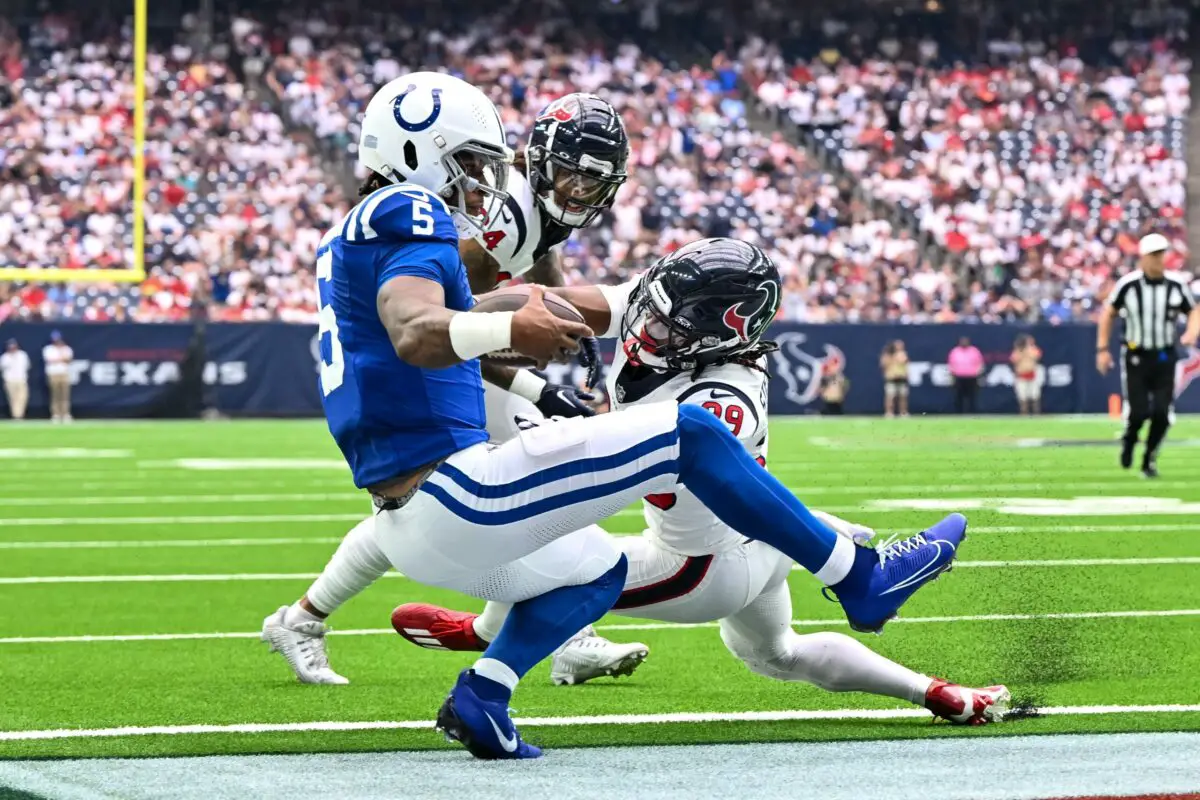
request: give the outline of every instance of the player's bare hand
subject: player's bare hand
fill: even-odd
[[[1112,368],[1113,362],[1112,356],[1109,351],[1105,350],[1097,352],[1096,361],[1096,368],[1101,375],[1105,375]]]
[[[1186,329],[1180,338],[1180,344],[1190,348],[1195,346],[1200,335],[1200,332],[1194,332]]]
[[[558,360],[578,352],[580,338],[594,335],[592,331],[586,324],[560,319],[545,306],[543,287],[531,286],[527,302],[513,315],[511,331],[511,347],[518,352],[542,362]]]

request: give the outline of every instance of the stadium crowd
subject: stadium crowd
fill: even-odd
[[[1065,40],[1052,52],[1041,41],[992,40],[990,65],[936,64],[937,44],[921,41],[914,63],[875,57],[855,64],[784,58],[778,48],[756,39],[741,52],[760,106],[777,114],[834,157],[868,195],[911,212],[920,228],[946,249],[974,280],[967,303],[1006,313],[1060,320],[1084,318],[1096,297],[1106,295],[1114,277],[1135,259],[1139,236],[1156,230],[1173,241],[1167,268],[1182,269],[1188,256],[1185,227],[1186,120],[1189,109],[1189,62],[1173,53],[1171,40],[1184,26],[1166,26],[1136,41],[1115,35],[1095,63],[1085,64],[1076,45]]]
[[[484,87],[497,103],[514,148],[520,147],[533,115],[555,97],[571,91],[600,92],[622,112],[633,146],[631,177],[599,225],[576,234],[563,251],[568,282],[615,282],[689,240],[714,234],[744,237],[765,246],[785,275],[784,317],[802,321],[1085,319],[1151,226],[1173,237],[1177,266],[1187,256],[1182,223],[1187,69],[1166,38],[1110,39],[1110,49],[1086,65],[1069,43],[994,41],[988,67],[944,62],[954,44],[927,31],[861,30],[827,19],[798,35],[794,24],[774,43],[752,35],[690,69],[674,67],[647,43],[668,26],[658,16],[687,13],[687,4],[652,4],[566,25],[549,0],[512,21],[513,7],[486,14],[454,14],[452,2],[432,20],[376,13],[349,23],[336,7],[230,19],[208,49],[177,42],[152,47],[147,64],[146,281],[123,289],[96,283],[0,286],[0,315],[179,320],[204,307],[211,318],[313,320],[317,306],[311,258],[322,232],[348,208],[345,171],[352,170],[357,117],[376,86],[411,69],[441,67]],[[0,28],[0,124],[17,123],[25,146],[0,151],[5,174],[38,177],[0,183],[0,259],[7,264],[99,269],[129,266],[132,256],[129,53],[118,32],[95,33],[49,16],[17,36],[11,25]],[[746,114],[744,83],[759,106],[791,120],[781,132]],[[87,131],[88,143],[63,138],[71,130]],[[795,144],[796,130],[810,137],[808,150]],[[833,156],[828,168],[813,153]]]

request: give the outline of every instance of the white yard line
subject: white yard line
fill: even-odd
[[[184,539],[75,541],[0,541],[0,550],[33,550],[175,548],[244,547],[290,545],[326,545],[339,543],[343,537],[279,537],[273,538]]]
[[[85,506],[108,505],[260,503],[273,502],[296,502],[357,501],[363,504],[363,508],[370,509],[370,497],[362,492],[336,493],[239,494],[109,496],[34,497],[0,498],[0,506]],[[0,525],[8,521],[0,516]]]
[[[214,515],[102,517],[7,518],[0,516],[0,527],[36,527],[66,525],[175,525],[188,524],[221,525],[287,522],[320,522],[361,520],[370,512],[364,499],[364,510],[362,514],[230,515]],[[969,533],[1017,533],[1034,531],[1063,533],[1116,532],[1163,532],[1200,530],[1200,524],[1084,525],[1055,525],[1050,522],[1035,525],[981,526],[969,528]],[[896,510],[871,510],[856,506],[823,506],[824,510],[852,516],[860,514],[898,514]],[[617,512],[612,518],[642,518],[642,508],[627,508]],[[332,496],[349,499],[350,494]],[[68,506],[71,501],[61,500]]]
[[[320,545],[335,544],[341,541],[341,537],[277,537],[271,538],[156,539],[144,540],[64,540],[0,541],[0,550],[116,549],[161,548],[252,547],[274,545]],[[1147,533],[1193,531],[1200,530],[1200,524],[1151,524],[1147,525],[1074,526],[981,526],[968,529],[971,534],[1046,533]],[[625,517],[640,516],[641,510],[626,509],[617,516]],[[637,533],[612,532],[613,536],[641,535]],[[5,521],[0,517],[0,525]]]
[[[888,624],[943,624],[956,623],[1050,620],[1200,617],[1200,609],[1173,609],[1084,612],[1060,612],[1040,614],[1002,614],[922,617],[898,617]],[[244,632],[212,632],[56,636],[36,636],[0,638],[0,645],[93,643],[241,639],[259,639],[260,631]],[[638,631],[667,631],[719,627],[717,622],[695,623],[640,622],[601,625],[596,627],[603,632]],[[331,630],[331,636],[363,636],[396,635],[392,628]],[[828,628],[848,625],[843,619],[792,620],[793,626],[803,628]]]
[[[994,491],[1041,491],[1057,493],[1061,492],[1127,489],[1130,481],[1058,482],[1054,481],[1001,483],[981,479],[981,482],[964,484],[888,485],[805,486],[788,486],[792,491],[801,497],[812,495],[865,495],[872,496],[897,494],[904,495],[926,496],[933,494],[940,496],[956,493],[978,493],[985,489],[990,493]],[[1153,488],[1158,489],[1195,488],[1195,481],[1173,480],[1168,480],[1154,483]],[[788,479],[796,480],[794,475]]]
[[[1146,533],[1192,531],[1200,530],[1200,523],[1176,524],[1170,523],[1121,525],[1117,524],[1103,525],[1057,525],[1043,523],[1034,525],[968,526],[968,534],[987,533],[1025,533],[1029,532],[1050,533]]]
[[[241,515],[209,516],[200,515],[178,516],[112,517],[20,518],[0,518],[0,527],[35,527],[67,525],[71,526],[88,525],[184,525],[188,524],[213,525],[302,522],[360,521],[366,517],[369,511],[364,501],[364,509],[361,513],[353,514]]]
[[[211,582],[246,582],[315,579],[319,573],[187,573],[181,574],[80,575],[0,577],[0,585],[59,584]],[[954,566],[961,568],[1081,567],[1112,566],[1200,565],[1200,557],[1164,557],[1160,558],[1118,558],[989,561],[957,561]],[[389,572],[383,577],[402,578],[406,576],[395,572]],[[795,565],[793,571],[803,571],[802,567]]]
[[[546,727],[715,723],[841,720],[885,720],[929,717],[929,711],[917,708],[889,709],[794,710],[726,712],[683,712],[652,714],[597,715],[590,716],[515,718],[517,724],[526,727]],[[249,723],[225,725],[203,724],[92,729],[72,729],[0,731],[0,741],[21,741],[63,739],[83,739],[150,735],[253,734],[280,732],[337,732],[371,730],[431,730],[434,724],[431,720],[409,720],[405,721],[371,721],[351,722],[321,721],[290,723]],[[1119,714],[1200,713],[1200,704],[1179,705],[1107,705],[1050,707],[1038,709],[1039,714],[1059,716]]]
[[[36,448],[0,448],[0,459],[46,460],[103,459],[128,459],[134,456],[133,451],[124,449],[96,449],[72,447],[38,447]]]
[[[1034,567],[1084,567],[1109,566],[1200,565],[1200,557],[1179,557],[1137,558],[1130,558],[1051,559],[1043,560],[1004,560],[982,561],[955,561],[954,568],[1011,568]],[[805,571],[803,567],[794,564],[793,571]]]

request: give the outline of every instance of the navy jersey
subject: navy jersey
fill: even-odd
[[[395,276],[414,276],[442,284],[447,309],[468,311],[473,304],[466,271],[458,254],[458,236],[450,212],[441,198],[423,188],[406,184],[379,189],[365,198],[325,236],[317,253],[317,275],[321,307],[319,313],[320,387],[328,425],[347,461],[360,488],[387,480],[486,440],[482,379],[477,359],[443,369],[423,369],[404,363],[396,354],[376,307],[378,289]]]

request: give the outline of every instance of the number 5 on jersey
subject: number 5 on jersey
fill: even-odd
[[[333,307],[326,299],[327,293],[333,292],[330,284],[332,280],[333,250],[328,248],[317,260],[316,275],[321,302],[318,319],[318,337],[321,363],[320,368],[320,380],[323,393],[326,397],[342,384],[344,372],[344,358],[339,336],[338,324]],[[326,358],[325,338],[328,334],[330,345]]]

